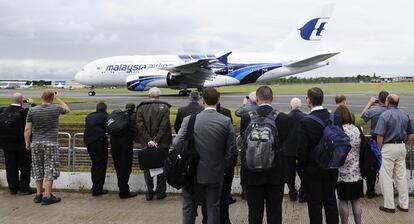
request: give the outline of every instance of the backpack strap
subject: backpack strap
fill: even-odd
[[[249,111],[248,114],[250,118],[250,120],[252,120],[258,116],[258,114],[256,110],[251,110],[253,111]]]
[[[273,110],[269,115],[273,117],[274,120],[276,120],[277,116],[278,118],[279,112],[277,110]]]
[[[330,119],[331,125],[334,125],[335,115],[331,113],[330,114]]]
[[[189,122],[187,128],[186,139],[191,139],[193,137],[194,131],[195,122],[197,114],[192,114],[190,117]]]
[[[318,123],[323,127],[324,127],[325,129],[326,125],[321,119],[316,116],[312,115],[306,115],[305,117],[310,119]]]

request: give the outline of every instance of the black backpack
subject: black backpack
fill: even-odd
[[[20,112],[20,110],[12,110],[12,109],[8,107],[6,108],[1,108],[0,111],[0,142],[16,142],[22,140],[24,131],[22,124],[23,124],[23,118]]]
[[[278,111],[273,111],[265,116],[261,116],[255,111],[250,111],[249,114],[251,120],[245,132],[244,137],[242,151],[243,158],[242,162],[244,167],[253,172],[262,172],[267,171],[273,169],[276,165],[275,159],[276,155],[275,148],[278,149],[278,130],[275,121],[278,115]]]
[[[358,126],[360,133],[361,142],[360,147],[359,167],[360,167],[361,174],[363,178],[376,177],[378,176],[380,167],[381,167],[381,160],[380,156],[378,156],[367,137],[366,138],[362,131]]]
[[[196,168],[198,164],[199,160],[199,156],[194,146],[194,139],[193,137],[195,120],[197,115],[191,115],[187,128],[187,132],[184,140],[181,144],[174,147],[174,149],[169,152],[164,165],[164,171],[167,183],[176,189],[180,189],[185,186],[189,188],[190,192],[194,188],[196,175]]]
[[[128,126],[130,121],[130,117],[128,113],[118,109],[112,112],[112,113],[108,115],[107,121],[106,128],[107,133],[111,135],[122,135],[127,133],[128,131]]]

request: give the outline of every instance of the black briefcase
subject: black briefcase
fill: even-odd
[[[139,168],[142,170],[147,170],[151,169],[164,167],[164,163],[169,149],[167,148],[163,148],[157,147],[159,148],[146,148],[138,151],[138,156]]]

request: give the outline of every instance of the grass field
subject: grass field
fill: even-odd
[[[64,98],[65,103],[82,103],[93,102],[97,102],[97,101],[92,99],[90,100],[77,99],[69,98]],[[9,105],[10,103],[10,98],[0,98],[0,105]],[[39,98],[34,98],[32,99],[36,102],[35,103],[39,104],[43,101]]]

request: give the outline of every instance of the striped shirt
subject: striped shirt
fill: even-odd
[[[32,122],[32,142],[50,142],[57,143],[58,135],[58,123],[60,114],[63,114],[67,112],[63,107],[57,105],[49,104],[44,104],[31,108],[29,111],[25,122]]]

